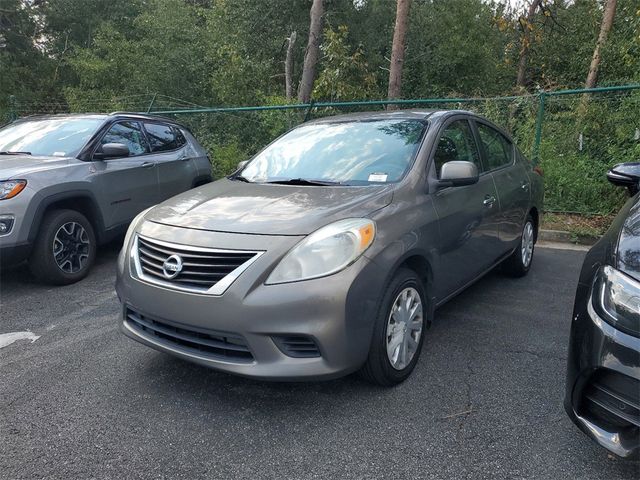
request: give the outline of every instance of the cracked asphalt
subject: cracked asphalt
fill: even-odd
[[[631,479],[640,477],[640,463],[615,458],[586,438],[567,418],[562,407],[567,343],[573,298],[582,252],[537,248],[530,275],[517,281],[492,273],[438,311],[416,370],[408,381],[393,389],[378,389],[353,376],[325,383],[265,383],[222,374],[155,352],[120,335],[115,324],[120,309],[113,290],[116,244],[100,253],[98,264],[89,277],[77,285],[55,288],[35,284],[23,269],[2,272],[0,283],[0,334],[28,330],[41,338],[20,340],[0,349],[0,479],[141,478],[270,478],[274,479],[341,478],[528,478]]]

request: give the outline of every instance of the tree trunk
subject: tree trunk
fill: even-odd
[[[597,82],[598,72],[601,59],[601,52],[613,23],[615,13],[617,0],[607,0],[604,9],[601,27],[598,39],[594,51],[587,78],[585,84],[585,88],[594,88]]]
[[[516,85],[520,87],[526,87],[526,73],[528,57],[531,41],[531,32],[533,20],[537,9],[538,9],[542,2],[542,0],[532,0],[525,18],[520,17],[520,25],[523,31],[521,38],[521,43],[519,56],[519,60]]]
[[[310,12],[310,25],[308,43],[305,55],[302,76],[298,93],[298,100],[302,103],[309,103],[316,75],[316,66],[319,56],[319,48],[323,25],[323,19],[324,9],[323,0],[314,0]]]
[[[287,100],[291,100],[293,96],[293,85],[292,81],[293,69],[293,50],[296,38],[296,33],[297,32],[293,31],[288,39],[288,45],[286,53],[285,68],[285,91]]]
[[[397,0],[396,20],[395,24],[390,65],[388,89],[388,100],[397,99],[401,97],[402,81],[402,71],[404,59],[405,47],[405,42],[408,20],[408,16],[411,0]]]

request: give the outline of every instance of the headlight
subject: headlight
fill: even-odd
[[[307,237],[295,246],[280,262],[267,279],[266,284],[274,284],[291,282],[327,276],[342,270],[357,260],[373,242],[375,235],[375,224],[372,220],[361,218],[341,220],[321,228]]]
[[[592,297],[592,305],[596,313],[604,320],[625,333],[638,337],[640,336],[640,282],[609,266],[603,266],[598,270],[594,283]]]
[[[0,182],[0,200],[9,199],[14,197],[20,193],[26,186],[27,182],[26,180],[9,180],[7,181]]]
[[[125,262],[125,257],[134,232],[141,220],[148,211],[154,207],[149,207],[143,211],[138,214],[132,221],[129,226],[124,239],[123,246],[119,254],[118,259],[118,267],[120,271],[124,270]]]

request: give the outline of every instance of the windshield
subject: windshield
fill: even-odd
[[[241,172],[241,178],[253,182],[273,182],[300,179],[339,183],[353,185],[363,185],[380,182],[394,182],[400,180],[411,164],[427,126],[422,120],[388,120],[327,123],[304,125],[293,130],[281,137],[258,154]]]
[[[94,118],[58,118],[54,119],[28,120],[11,124],[0,130],[0,152],[27,152],[33,155],[52,156],[75,156],[103,123],[104,119]]]

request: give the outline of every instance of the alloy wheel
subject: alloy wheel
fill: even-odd
[[[83,269],[89,259],[90,243],[89,237],[83,226],[76,222],[67,222],[58,229],[54,237],[53,244],[53,253],[56,263],[61,270],[67,273],[76,273]]]
[[[387,355],[392,367],[397,370],[402,370],[408,366],[416,353],[419,345],[423,326],[423,309],[421,297],[416,289],[412,287],[406,287],[399,293],[394,301],[388,318],[386,332],[386,343]]]
[[[522,237],[521,247],[522,263],[524,267],[528,267],[531,261],[533,253],[534,243],[534,235],[533,226],[531,222],[527,222],[524,227]]]

